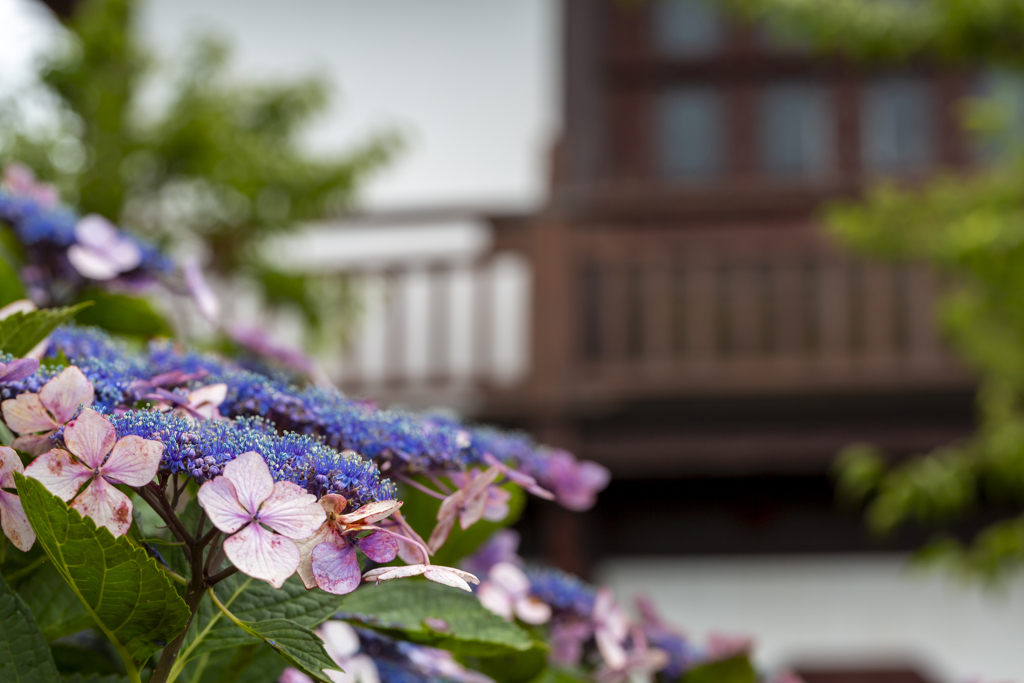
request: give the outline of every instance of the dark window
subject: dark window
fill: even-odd
[[[652,7],[652,29],[655,46],[663,53],[675,56],[705,56],[719,49],[724,39],[724,24],[719,7],[711,0],[658,0]]]
[[[928,84],[922,80],[912,79],[890,79],[873,82],[865,90],[862,106],[861,129],[863,163],[867,170],[882,172],[901,172],[918,170],[927,166],[933,157],[932,106]]]
[[[834,129],[832,112],[825,89],[817,85],[805,84],[782,84],[765,89],[761,105],[761,161],[763,169],[772,174],[783,175],[806,175],[819,174],[832,168],[834,156]]]
[[[663,93],[657,104],[656,138],[657,154],[660,170],[666,177],[703,178],[714,176],[721,172],[723,165],[723,124],[724,108],[719,95],[714,90],[703,88],[679,88]]]

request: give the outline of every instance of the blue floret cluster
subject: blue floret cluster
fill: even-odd
[[[530,581],[530,589],[532,594],[555,610],[572,612],[581,617],[589,618],[593,610],[596,588],[577,577],[559,569],[544,567],[529,567],[525,572]]]

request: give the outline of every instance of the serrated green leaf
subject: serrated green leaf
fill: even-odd
[[[757,675],[746,655],[738,655],[729,658],[711,662],[695,667],[682,676],[681,683],[756,683]]]
[[[391,635],[397,638],[444,649],[465,657],[497,657],[527,652],[537,646],[524,629],[499,617],[482,606],[476,596],[457,589],[421,580],[408,579],[383,583],[379,586],[366,585],[345,597],[341,606],[345,619]],[[428,627],[424,620],[429,618],[444,620],[448,628],[443,632]]]
[[[314,628],[338,612],[343,598],[318,589],[306,590],[298,576],[291,576],[280,589],[275,589],[268,584],[236,573],[216,586],[219,599],[242,621],[258,622],[273,619],[287,619],[307,628]],[[237,627],[216,608],[209,599],[203,599],[179,656],[183,663],[211,651],[259,643],[258,639]]]
[[[172,336],[172,330],[168,322],[152,306],[149,302],[141,298],[95,290],[89,290],[81,295],[80,300],[90,301],[94,304],[76,315],[76,320],[79,324],[100,327],[114,334],[142,339],[148,339],[158,336]]]
[[[71,320],[75,314],[90,305],[87,301],[75,306],[40,310],[23,313],[16,313],[0,321],[0,351],[11,354],[16,357],[22,357],[46,337],[57,327]]]
[[[0,578],[0,680],[11,683],[61,683],[61,679],[54,663],[48,646],[27,605],[4,581]]]
[[[258,638],[271,647],[287,662],[301,671],[323,683],[333,683],[324,671],[341,669],[328,655],[319,637],[310,629],[287,619],[273,619],[257,622],[240,621],[236,616],[230,615],[232,622],[248,633]],[[228,616],[227,608],[221,604],[217,606]]]
[[[40,544],[58,572],[82,602],[97,625],[129,665],[143,660],[175,637],[187,624],[190,612],[170,581],[154,560],[124,537],[115,537],[105,528],[98,528],[91,519],[83,517],[45,489],[40,482],[16,474],[15,478],[22,503]]]
[[[17,584],[17,590],[32,611],[46,640],[50,642],[62,637],[94,626],[93,618],[85,606],[51,563],[47,562]]]

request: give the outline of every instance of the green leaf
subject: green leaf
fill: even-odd
[[[0,250],[0,306],[4,306],[17,300],[26,298],[26,294],[18,276],[16,268],[7,254]]]
[[[143,339],[148,339],[159,336],[172,336],[173,332],[168,322],[158,313],[153,308],[148,301],[137,297],[111,293],[100,290],[89,290],[78,298],[82,301],[91,300],[94,305],[78,313],[76,319],[79,324],[100,327],[115,334]]]
[[[324,673],[324,669],[339,670],[338,666],[328,655],[321,640],[311,629],[286,619],[272,619],[256,622],[243,621],[229,611],[223,603],[218,603],[218,608],[237,626],[249,634],[258,638],[270,646],[285,660],[305,673],[324,683],[332,683],[331,679]]]
[[[268,584],[236,573],[216,586],[218,597],[235,616],[243,621],[258,622],[274,619],[287,619],[307,628],[314,628],[339,612],[343,598],[318,589],[306,590],[298,576],[291,576],[279,590]],[[182,663],[211,651],[258,643],[259,639],[247,633],[232,623],[209,600],[204,599],[193,620],[194,626],[190,630],[179,656]]]
[[[57,327],[71,320],[75,314],[90,305],[87,301],[71,307],[46,309],[24,313],[16,313],[0,322],[0,351],[11,354],[21,358],[46,337]]]
[[[430,582],[411,579],[385,582],[378,586],[367,585],[346,596],[341,606],[346,620],[366,626],[401,639],[445,649],[466,657],[497,657],[526,652],[538,646],[526,631],[515,624],[508,622],[484,608],[474,595],[457,589]],[[447,629],[442,632],[429,627],[424,621],[428,619],[446,621]]]
[[[483,673],[499,683],[525,683],[536,680],[544,671],[547,665],[547,649],[539,644],[535,647],[525,652],[519,652],[499,657],[478,658],[474,657],[460,657],[460,661],[469,668]],[[567,683],[555,678],[551,680],[538,681],[538,683]]]
[[[128,683],[128,679],[124,676],[114,674],[112,675],[102,675],[98,673],[93,673],[84,675],[77,673],[66,679],[66,683]]]
[[[191,683],[276,683],[287,664],[271,647],[258,640],[256,644],[228,650],[208,653],[197,659],[184,669],[181,680]]]
[[[47,562],[17,584],[17,590],[32,611],[46,640],[50,642],[60,638],[94,626],[93,618],[88,610],[51,562]]]
[[[757,676],[746,654],[728,658],[711,662],[693,668],[682,677],[681,683],[756,683]]]
[[[58,671],[65,675],[71,675],[77,673],[82,675],[97,674],[102,676],[121,675],[121,670],[109,657],[116,657],[112,651],[107,656],[102,647],[95,647],[106,643],[90,643],[88,647],[62,642],[51,644],[50,649]]]
[[[12,683],[62,683],[55,665],[46,642],[28,607],[21,598],[0,579],[0,655],[0,680]]]
[[[498,523],[481,520],[466,530],[462,530],[457,523],[444,545],[431,559],[432,563],[444,566],[457,566],[460,560],[471,554],[497,531],[513,524],[518,520],[526,503],[526,495],[520,487],[509,482],[501,486],[512,494],[509,504],[509,513],[504,521]],[[428,539],[434,527],[441,501],[406,485],[402,490],[401,498],[404,502],[402,512],[410,524],[422,538]],[[428,486],[432,485],[428,480],[419,481]]]
[[[129,666],[142,661],[176,636],[187,624],[189,611],[172,584],[154,560],[124,537],[115,537],[105,528],[97,528],[93,521],[68,508],[64,502],[52,495],[37,481],[15,474],[18,493],[39,542],[56,569],[85,606],[97,625]]]

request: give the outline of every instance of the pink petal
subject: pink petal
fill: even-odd
[[[50,436],[54,433],[53,431],[40,435],[26,435],[17,437],[12,444],[13,449],[27,453],[34,456],[38,456],[51,450],[55,446]]]
[[[397,540],[389,533],[382,530],[378,530],[363,538],[358,539],[357,543],[361,551],[368,557],[375,562],[380,563],[386,563],[394,560],[397,555],[399,548]]]
[[[110,452],[116,442],[116,430],[108,420],[90,408],[85,408],[79,417],[67,424],[64,431],[64,440],[70,451],[76,455],[85,464],[92,469],[100,468],[105,457]]]
[[[28,521],[19,497],[15,494],[0,490],[0,527],[5,535],[20,551],[27,552],[34,543],[36,536]]]
[[[238,498],[235,486],[228,478],[222,476],[206,482],[201,486],[197,494],[200,505],[204,509],[212,524],[225,533],[233,533],[251,521],[251,515],[243,507]]]
[[[347,506],[347,501],[345,497],[337,494],[326,494],[320,498],[319,503],[327,515],[333,514],[339,517]]]
[[[101,468],[101,473],[109,479],[132,486],[143,486],[153,480],[159,467],[165,444],[157,441],[144,439],[138,436],[129,435],[116,442],[107,461]]]
[[[13,472],[24,473],[24,467],[19,456],[11,447],[0,446],[0,488],[7,488],[12,489],[16,488],[13,476]]]
[[[313,679],[298,670],[288,666],[282,673],[278,679],[277,683],[314,683]]]
[[[300,560],[297,572],[307,589],[314,589],[317,585],[312,568],[312,550],[321,543],[326,542],[343,543],[343,537],[329,524],[324,524],[318,531],[308,538],[295,540],[300,553]]]
[[[28,357],[13,360],[5,366],[0,374],[0,381],[7,382],[14,382],[25,378],[35,373],[39,367],[39,360],[35,358],[26,358]]]
[[[95,477],[82,493],[70,504],[71,508],[92,519],[98,527],[105,527],[115,536],[124,536],[131,526],[132,518],[132,503],[128,497],[101,477]]]
[[[91,384],[78,367],[70,366],[64,370],[56,377],[47,382],[39,392],[39,396],[42,403],[50,412],[58,424],[65,424],[72,419],[80,406],[87,408],[91,405],[94,399],[94,390]]]
[[[455,522],[455,514],[446,514],[442,519],[441,517],[435,526],[428,541],[428,547],[431,552],[437,552],[444,544],[448,538]]]
[[[101,281],[106,281],[115,278],[121,271],[117,264],[113,262],[105,253],[75,243],[66,252],[68,260],[79,274],[86,278]]]
[[[459,588],[468,592],[473,591],[468,583],[460,576],[454,572],[451,568],[443,567],[430,566],[423,572],[423,576],[429,580],[452,587]]]
[[[55,430],[60,426],[50,417],[37,394],[26,393],[18,395],[15,399],[6,400],[0,405],[0,410],[2,410],[5,422],[10,429],[16,433],[23,434]]]
[[[476,592],[478,598],[483,606],[490,611],[507,620],[511,620],[513,615],[513,605],[511,597],[503,590],[491,583],[485,581]]]
[[[530,590],[530,581],[523,571],[519,567],[507,562],[499,562],[490,569],[488,576],[488,580],[509,594],[520,596],[528,594]]]
[[[318,504],[315,496],[306,492],[303,488],[291,482],[277,482],[273,487],[271,495],[264,501],[258,512],[260,522],[265,524],[284,536],[294,539],[308,538],[326,521],[326,514],[323,508]]]
[[[254,578],[266,581],[276,588],[280,588],[288,577],[295,573],[300,559],[299,551],[294,541],[281,535],[272,533],[266,530],[257,523],[251,523],[240,531],[227,539],[223,545],[226,556],[240,571]]]
[[[599,628],[595,633],[595,639],[600,653],[605,663],[612,669],[620,669],[624,667],[627,661],[627,655],[619,640],[615,639],[615,637]]]
[[[400,501],[389,500],[373,502],[362,506],[353,512],[342,516],[338,520],[345,524],[350,524],[357,521],[360,521],[366,524],[371,524],[384,519],[392,514],[404,504]]]
[[[54,449],[36,458],[25,469],[25,476],[33,478],[41,482],[48,491],[66,501],[71,500],[85,482],[95,475],[93,471],[73,458],[69,452],[59,449]]]
[[[104,249],[115,243],[121,237],[116,227],[104,217],[97,214],[88,214],[80,219],[75,226],[75,240],[80,244],[99,249]]]
[[[216,322],[220,309],[219,301],[207,282],[197,259],[193,256],[185,258],[182,268],[187,288],[201,314],[205,318],[212,322]]]
[[[419,564],[396,567],[384,567],[371,570],[363,574],[363,581],[368,582],[373,581],[377,583],[383,581],[414,576],[422,574],[432,565]]]
[[[510,509],[509,502],[512,496],[511,492],[499,487],[493,487],[489,489],[483,516],[483,520],[494,522],[501,522],[508,516]]]
[[[221,384],[208,385],[189,393],[188,398],[190,408],[201,415],[205,419],[217,419],[220,415],[217,407],[226,399],[227,391],[227,384],[219,383]]]
[[[312,550],[312,569],[317,584],[321,589],[333,594],[340,595],[350,593],[358,587],[360,582],[360,570],[356,555],[355,547],[346,543],[339,545],[332,543],[321,543]]]
[[[262,456],[257,453],[251,451],[242,454],[227,464],[224,470],[224,474],[235,486],[238,500],[247,511],[254,514],[259,510],[260,506],[274,491],[274,483],[267,465]]]
[[[526,623],[536,625],[547,623],[551,619],[552,613],[551,609],[547,604],[540,600],[531,596],[518,598],[514,604],[515,613],[519,619]]]

